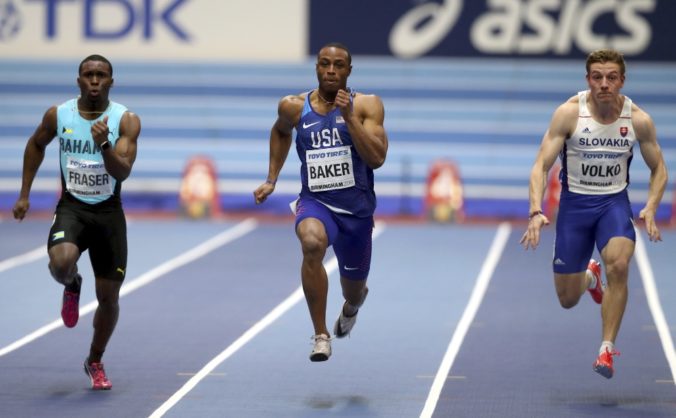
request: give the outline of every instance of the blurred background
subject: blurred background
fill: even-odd
[[[268,160],[268,138],[280,97],[316,88],[315,55],[323,44],[338,41],[351,48],[354,69],[348,83],[354,90],[381,96],[385,106],[390,148],[386,164],[376,172],[377,216],[445,222],[524,219],[528,211],[528,176],[542,136],[556,107],[586,86],[584,65],[587,52],[604,46],[620,49],[628,62],[624,92],[653,117],[672,180],[676,163],[676,2],[668,0],[342,0],[336,3],[319,0],[98,0],[0,0],[0,206],[3,218],[9,214],[20,189],[23,149],[46,109],[78,95],[77,72],[79,62],[89,54],[103,54],[113,63],[115,84],[110,97],[140,115],[143,125],[135,168],[123,187],[123,202],[129,214],[178,215],[196,218],[255,213],[268,216],[290,217],[288,204],[300,190],[298,158],[292,148],[274,194],[265,205],[254,206],[252,191],[266,179]],[[32,190],[32,211],[51,213],[59,194],[58,139],[51,144]],[[629,191],[637,213],[647,196],[648,171],[636,147]],[[673,218],[673,179],[657,215],[666,224]],[[556,182],[551,181],[546,210],[556,210]]]

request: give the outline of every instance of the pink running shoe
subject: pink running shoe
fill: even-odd
[[[63,291],[61,315],[64,325],[69,328],[75,327],[79,318],[79,308],[80,288],[82,280],[81,276],[78,273],[75,278],[76,282],[75,286],[66,286]]]
[[[591,259],[588,265],[588,269],[593,275],[596,279],[596,284],[595,288],[588,289],[589,292],[593,300],[598,304],[602,303],[604,291],[605,287],[602,280],[601,267],[600,263],[593,259]]]
[[[619,356],[620,354],[618,351],[614,350],[611,352],[606,348],[606,352],[599,354],[597,359],[593,364],[593,370],[608,379],[612,378],[614,373],[613,362],[613,356]]]
[[[105,373],[103,363],[96,363],[94,362],[90,363],[85,359],[84,366],[84,370],[87,375],[90,378],[93,390],[110,390],[112,387],[112,383],[108,379]]]

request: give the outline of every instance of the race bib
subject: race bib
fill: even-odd
[[[106,170],[103,162],[74,159],[69,157],[67,161],[66,174],[66,185],[67,189],[70,194],[83,197],[96,196],[110,196],[113,192],[113,187],[110,175]]]
[[[317,192],[342,189],[355,186],[351,154],[351,149],[348,145],[326,149],[310,150],[306,151],[306,160],[308,184],[309,190],[313,192]]]

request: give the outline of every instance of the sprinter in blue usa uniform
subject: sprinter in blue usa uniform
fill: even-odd
[[[298,95],[290,95],[281,99],[278,106],[278,115],[270,134],[270,156],[267,180],[254,191],[255,202],[260,205],[274,191],[277,180],[292,144],[292,131],[296,130],[296,149],[301,162],[302,187],[299,198],[291,204],[296,216],[295,228],[303,254],[301,269],[302,284],[314,329],[311,361],[325,361],[331,356],[331,336],[326,323],[328,280],[323,261],[328,247],[332,246],[338,260],[343,294],[345,301],[333,328],[334,335],[339,338],[349,335],[356,321],[358,311],[364,302],[368,293],[366,283],[370,269],[372,246],[373,216],[376,206],[373,171],[385,162],[389,142],[384,127],[384,107],[380,97],[353,92],[346,85],[352,70],[351,56],[346,46],[338,43],[332,43],[322,47],[317,56],[316,69],[318,88]]]
[[[25,149],[21,191],[13,210],[14,219],[23,220],[29,209],[29,197],[33,181],[44,158],[46,148],[56,136],[59,142],[62,194],[57,206],[48,239],[49,270],[53,278],[64,286],[61,315],[65,326],[71,328],[77,324],[79,316],[79,301],[82,278],[78,271],[77,263],[82,253],[87,249],[95,276],[95,285],[98,304],[93,320],[94,332],[88,356],[84,363],[84,370],[90,379],[93,390],[109,390],[112,385],[105,372],[102,361],[103,354],[115,328],[119,314],[119,291],[126,273],[127,253],[126,223],[120,196],[122,181],[129,176],[137,154],[137,141],[141,127],[139,117],[120,104],[109,100],[109,91],[113,84],[113,65],[102,55],[90,55],[80,63],[78,81],[80,96],[48,109],[34,133],[29,139]]]
[[[650,116],[620,92],[625,80],[625,64],[623,56],[616,50],[602,49],[589,54],[586,63],[588,89],[572,97],[555,111],[548,129],[543,138],[530,178],[530,210],[528,227],[521,240],[525,248],[536,248],[539,242],[541,228],[550,223],[541,208],[547,174],[559,155],[562,161],[560,206],[556,222],[556,238],[552,263],[556,290],[561,306],[568,309],[576,305],[585,291],[589,291],[594,301],[601,304],[602,328],[602,340],[597,358],[593,365],[594,371],[609,379],[614,373],[613,356],[617,355],[615,343],[627,302],[629,264],[634,252],[636,238],[632,211],[628,197],[629,171],[634,145],[638,144],[642,156],[650,171],[649,193],[645,206],[639,213],[651,241],[661,241],[661,235],[655,221],[655,214],[663,195],[667,182],[667,172],[653,122]],[[591,258],[595,244],[606,270],[607,287],[602,284],[601,264]]]

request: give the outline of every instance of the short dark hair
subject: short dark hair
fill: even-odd
[[[333,47],[344,50],[347,54],[348,62],[351,66],[351,58],[352,60],[351,54],[348,48],[345,44],[338,42],[330,42],[321,47],[319,51],[320,51],[325,48]]]
[[[109,66],[110,70],[110,75],[112,78],[113,72],[113,67],[110,61],[101,55],[95,54],[91,55],[90,55],[82,60],[79,66],[78,74],[81,74],[83,66],[86,62],[93,61],[98,61],[106,63]]]
[[[588,75],[592,64],[597,63],[604,63],[609,62],[618,64],[620,68],[620,75],[625,75],[626,67],[623,55],[619,51],[612,49],[598,49],[600,50],[593,51],[587,56],[586,65],[586,70]]]

